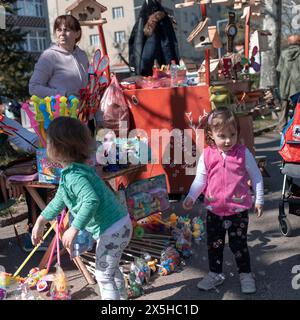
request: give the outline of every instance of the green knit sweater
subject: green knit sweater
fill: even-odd
[[[77,163],[73,163],[62,170],[60,182],[58,189],[54,198],[41,213],[46,220],[52,220],[62,211],[64,207],[67,207],[74,217],[72,226],[80,230],[85,229],[91,233],[96,240],[102,233],[116,222],[128,214],[126,209],[117,199],[113,191],[108,188],[103,181],[96,174],[95,169],[83,164]]]

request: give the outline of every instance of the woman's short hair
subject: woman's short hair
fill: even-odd
[[[71,30],[76,32],[79,31],[80,31],[80,36],[76,39],[76,43],[80,41],[82,33],[81,27],[79,22],[74,16],[70,15],[59,15],[55,20],[53,28],[53,32],[55,33],[58,28],[62,25],[63,25]]]

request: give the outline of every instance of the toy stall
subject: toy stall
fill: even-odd
[[[123,273],[127,284],[126,291],[129,298],[133,298],[143,294],[143,285],[149,284],[151,275],[165,276],[184,267],[184,260],[192,255],[192,241],[198,242],[202,239],[204,232],[203,221],[198,217],[192,220],[188,216],[180,217],[173,213],[168,219],[162,218],[162,212],[170,209],[166,176],[155,174],[146,179],[139,179],[136,175],[143,171],[147,166],[141,162],[140,150],[145,149],[151,154],[145,139],[138,135],[124,140],[116,127],[120,119],[108,118],[104,112],[104,122],[113,130],[108,133],[101,131],[98,135],[105,134],[99,141],[95,158],[90,159],[89,165],[96,167],[96,172],[117,195],[120,201],[129,211],[134,227],[134,234],[121,259]],[[47,189],[53,196],[59,183],[62,167],[48,158],[45,150],[46,144],[46,132],[52,120],[60,116],[77,118],[85,124],[100,110],[127,107],[124,94],[115,77],[110,78],[109,65],[109,58],[103,49],[97,49],[89,67],[90,78],[87,87],[81,91],[80,98],[69,96],[32,97],[21,105],[26,118],[26,122],[39,138],[39,146],[33,146],[36,150],[36,164],[34,172],[27,174],[21,172],[17,175],[4,175],[8,188],[19,190],[26,189],[37,207],[43,210],[47,203],[37,192],[37,188]],[[37,300],[41,299],[68,300],[72,298],[69,282],[62,266],[61,256],[66,250],[60,248],[60,240],[72,217],[65,208],[54,222],[52,221],[39,244],[35,246],[15,272],[11,273],[5,270],[0,269],[0,299]],[[94,242],[88,232],[81,230],[73,244],[73,248],[66,251],[89,285],[95,284],[94,274],[95,266]],[[42,243],[53,231],[55,234],[39,265],[29,269],[31,259]],[[114,179],[128,175],[134,181],[120,190],[115,189]],[[86,7],[81,7],[83,1],[77,6],[71,6],[72,14],[79,16]],[[17,130],[1,123],[1,128],[10,134],[18,134]],[[105,6],[94,8],[100,10],[98,18],[100,18]],[[130,156],[134,160],[134,164],[124,161]],[[112,97],[118,97],[118,105],[112,101]],[[92,11],[88,11],[85,16],[87,20]],[[51,271],[55,264],[56,272]],[[91,1],[85,1],[91,6]],[[109,161],[111,156],[114,161]],[[91,22],[85,24],[90,26]]]
[[[183,163],[177,164],[172,153],[174,146],[173,141],[160,145],[160,150],[154,150],[152,161],[147,166],[147,171],[141,173],[140,178],[147,178],[159,174],[165,174],[167,178],[168,191],[172,194],[187,194],[195,173],[196,160],[203,147],[203,143],[196,141],[196,129],[201,129],[201,119],[214,108],[224,105],[233,109],[237,114],[241,128],[240,139],[242,143],[246,144],[250,151],[255,154],[254,145],[253,122],[252,112],[259,105],[264,94],[263,90],[251,88],[251,75],[260,73],[260,53],[269,49],[267,45],[267,37],[271,33],[258,29],[254,29],[253,25],[260,23],[263,15],[262,1],[258,0],[235,1],[233,7],[228,13],[228,21],[224,31],[227,39],[226,52],[222,57],[220,51],[223,46],[217,26],[211,26],[207,14],[206,4],[224,6],[229,4],[229,0],[213,0],[211,1],[185,1],[174,6],[178,9],[191,6],[201,10],[202,19],[187,38],[189,43],[203,52],[205,57],[197,72],[190,72],[182,60],[177,67],[175,83],[174,79],[173,65],[165,66],[158,66],[154,63],[152,76],[147,77],[137,76],[126,79],[121,83],[130,111],[130,129],[142,129],[142,134],[146,134],[151,144],[151,132],[165,130],[180,129],[184,138],[184,130],[190,129],[190,136],[193,141],[192,153],[186,160],[182,152]],[[240,27],[245,36],[244,52],[234,52],[234,40]],[[123,177],[118,182],[126,185],[130,182],[130,178]],[[171,148],[170,163],[164,163],[163,156],[170,153]]]
[[[74,117],[87,124],[90,119],[97,118],[97,111],[102,110],[105,127],[113,131],[100,130],[94,135],[99,144],[95,157],[89,163],[96,168],[96,172],[116,193],[120,201],[129,211],[134,227],[134,234],[121,259],[121,267],[126,283],[126,293],[130,299],[143,295],[143,287],[151,282],[155,275],[165,276],[181,269],[192,254],[192,245],[202,240],[206,232],[201,217],[178,216],[170,209],[169,193],[186,194],[193,180],[196,160],[203,147],[202,118],[213,109],[223,104],[229,105],[237,111],[241,127],[241,140],[253,151],[252,117],[249,113],[248,104],[256,104],[259,94],[250,90],[249,69],[258,68],[256,60],[245,51],[245,57],[238,57],[232,52],[236,26],[233,13],[229,13],[229,22],[226,28],[228,37],[227,54],[216,61],[212,57],[212,51],[221,49],[221,43],[216,27],[209,26],[204,1],[186,1],[176,7],[200,5],[202,20],[195,28],[187,40],[196,47],[204,50],[205,59],[196,74],[190,75],[183,64],[174,66],[154,66],[152,77],[134,77],[118,83],[116,77],[111,77],[102,26],[106,22],[100,15],[107,9],[94,1],[79,1],[68,8],[71,14],[78,18],[83,25],[98,25],[102,48],[96,51],[89,67],[90,78],[87,87],[82,89],[80,98],[73,96],[33,97],[22,105],[30,126],[40,138],[40,146],[36,149],[37,170],[34,174],[11,176],[7,179],[10,186],[26,188],[37,205],[43,210],[46,204],[36,192],[36,188],[47,188],[55,191],[60,178],[61,167],[48,159],[45,150],[47,128],[52,120],[60,116]],[[35,247],[14,274],[0,270],[0,299],[5,299],[8,292],[12,291],[16,299],[47,299],[62,300],[71,299],[71,291],[61,265],[59,242],[72,217],[65,209],[44,234],[43,241],[54,229],[55,235],[39,266],[31,269],[26,276],[19,276],[40,244]],[[94,244],[88,232],[80,232],[68,254],[89,284],[94,284],[95,263]],[[153,146],[153,130],[164,130],[168,133],[175,129],[174,140],[167,135],[160,148]],[[246,27],[249,22],[253,3],[258,1],[234,1],[250,8],[246,10]],[[175,159],[172,151],[180,145],[181,162]],[[207,3],[222,5],[229,1],[223,0],[212,0]],[[51,274],[51,268],[57,260],[56,273]],[[123,130],[119,125],[121,120],[129,126]],[[251,52],[254,57],[258,49],[254,47]],[[181,157],[187,154],[185,148],[189,149],[188,158]],[[169,212],[169,217],[165,218],[163,212]],[[169,163],[161,163],[166,157]]]

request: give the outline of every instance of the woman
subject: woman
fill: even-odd
[[[61,15],[56,18],[53,29],[56,37],[56,43],[42,53],[35,67],[34,72],[30,80],[29,87],[29,91],[31,95],[35,95],[41,98],[58,95],[67,96],[73,95],[79,97],[80,89],[86,87],[88,80],[88,67],[89,63],[86,53],[76,45],[80,41],[82,32],[79,21],[71,15]]]
[[[159,65],[165,65],[170,64],[172,60],[175,60],[178,65],[179,61],[179,54],[177,38],[173,26],[173,22],[159,0],[145,0],[142,6],[138,19],[132,30],[129,41],[129,61],[131,69],[137,75],[149,76],[152,75],[152,70],[155,58]]]
[[[32,76],[29,83],[29,94],[37,96],[41,98],[48,96],[52,96],[59,95],[68,97],[72,95],[80,97],[80,89],[84,88],[88,82],[88,70],[89,62],[86,53],[76,45],[80,41],[82,33],[79,21],[71,15],[62,15],[57,17],[54,23],[53,29],[56,39],[56,43],[42,53],[36,65]],[[25,244],[26,249],[31,250],[32,246],[29,236]],[[29,212],[28,226],[30,233],[32,226],[32,216]],[[29,209],[31,205],[31,197],[26,193],[26,198]],[[37,208],[37,215],[41,214],[39,208]],[[42,197],[45,202],[46,194],[43,194]],[[38,192],[43,192],[42,188],[38,188]]]

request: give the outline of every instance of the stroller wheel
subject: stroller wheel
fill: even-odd
[[[280,218],[279,221],[280,226],[280,230],[283,236],[287,237],[291,236],[292,232],[292,228],[287,218],[285,216],[284,218]]]

